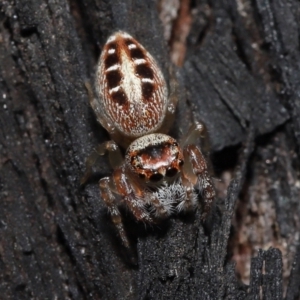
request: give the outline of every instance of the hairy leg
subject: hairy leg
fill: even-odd
[[[129,242],[123,226],[121,215],[117,205],[115,197],[112,192],[113,188],[112,178],[110,177],[104,177],[106,178],[102,178],[99,182],[99,185],[102,198],[107,206],[111,216],[112,221],[117,229],[120,237],[125,247],[129,248]]]
[[[96,164],[98,157],[104,155],[107,151],[109,154],[109,160],[112,167],[113,168],[119,167],[122,163],[123,162],[123,158],[121,152],[119,148],[115,142],[111,140],[112,141],[107,141],[97,146],[95,149],[87,159],[86,162],[86,170],[84,175],[81,180],[81,185],[85,184],[90,177],[92,173],[92,167]]]
[[[172,210],[172,202],[169,202],[167,198],[166,200],[165,193],[159,190],[155,193],[150,193],[150,194],[148,198],[148,202],[151,206],[151,211],[155,216],[155,218],[160,219],[164,219],[168,217],[171,214]],[[161,196],[163,196],[164,199],[163,200]]]
[[[196,206],[197,202],[197,195],[194,190],[194,185],[187,177],[186,178],[184,173],[182,173],[181,178],[181,183],[184,188],[185,192],[185,197],[180,202],[177,206],[176,208],[178,212],[185,211],[189,211],[193,210]]]
[[[208,152],[209,148],[209,140],[207,131],[205,126],[202,122],[195,121],[188,131],[181,143],[181,145],[183,148],[188,145],[191,144],[195,144],[200,142],[201,148]]]
[[[154,223],[154,220],[150,216],[149,212],[145,208],[145,194],[144,189],[137,184],[128,176],[123,168],[117,168],[113,173],[117,193],[121,195],[125,203],[138,221],[142,221],[148,223]]]
[[[190,128],[186,137],[182,142],[182,145],[184,154],[185,164],[183,168],[183,184],[188,187],[186,191],[190,190],[189,184],[194,185],[198,183],[204,203],[204,211],[203,216],[205,217],[209,211],[211,207],[213,200],[215,196],[215,191],[208,170],[207,162],[199,147],[196,146],[197,142],[202,138],[202,143],[204,139],[205,148],[206,146],[208,149],[208,139],[206,129],[204,125],[199,122],[195,122]],[[192,198],[193,197],[191,192],[190,194]]]
[[[175,70],[171,65],[169,69],[170,78],[169,91],[170,89],[168,104],[166,112],[166,115],[163,124],[162,124],[160,132],[167,133],[171,127],[174,121],[175,113],[178,101],[178,93],[179,95],[178,88],[178,83]]]
[[[186,171],[186,178],[193,182],[194,176],[188,175],[192,173],[197,176],[199,187],[204,203],[204,207],[203,218],[207,215],[210,210],[213,200],[215,196],[215,191],[212,182],[211,178],[208,173],[207,168],[207,164],[205,159],[202,153],[198,147],[194,145],[188,145],[184,150],[184,155],[186,160],[189,160],[191,169]]]

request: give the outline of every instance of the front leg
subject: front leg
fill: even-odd
[[[112,177],[107,177],[103,178],[99,181],[99,185],[102,198],[107,206],[111,216],[111,219],[118,231],[120,237],[125,247],[129,248],[129,241],[125,232],[122,220],[121,214],[118,207],[116,198],[114,194],[118,194],[125,203],[138,221],[144,221],[148,223],[152,223],[153,221],[149,214],[145,209],[145,204],[143,201],[143,194],[142,190],[136,191],[127,177],[124,168],[121,167],[114,170]]]
[[[182,141],[181,145],[183,148],[183,152],[185,161],[185,165],[183,167],[182,182],[185,187],[188,194],[190,198],[194,199],[193,188],[198,182],[199,187],[204,203],[204,207],[203,218],[207,215],[211,207],[213,200],[215,196],[215,191],[208,170],[207,162],[199,147],[196,146],[197,142],[201,139],[202,145],[207,151],[209,147],[209,141],[206,129],[203,123],[195,122],[190,128],[184,140]]]
[[[195,144],[200,145],[202,150],[206,153],[209,152],[210,148],[210,143],[209,138],[206,127],[202,122],[195,121],[192,126],[191,125],[185,137],[181,143],[182,148],[183,148],[188,145]]]
[[[204,207],[203,218],[207,215],[210,210],[213,200],[215,197],[215,190],[213,186],[211,178],[208,173],[206,161],[202,153],[199,148],[195,145],[187,145],[184,150],[184,154],[185,160],[188,160],[190,164],[186,165],[191,169],[186,169],[185,176],[190,182],[195,182],[195,176],[197,177],[197,181],[199,185],[199,189],[203,198],[204,203]]]
[[[81,180],[81,185],[85,184],[92,174],[92,168],[96,163],[99,157],[105,155],[107,151],[109,154],[109,159],[111,167],[114,168],[118,167],[122,164],[123,160],[123,158],[120,150],[118,146],[114,141],[110,140],[103,143],[97,146],[90,156],[87,158],[86,163],[86,170],[84,175]]]
[[[170,66],[169,71],[170,78],[169,83],[169,93],[168,102],[165,119],[161,127],[159,132],[166,133],[168,133],[174,121],[176,109],[178,101],[179,88],[177,79],[176,72],[173,66]]]
[[[122,219],[120,212],[116,203],[116,200],[114,195],[113,194],[114,185],[111,177],[104,177],[106,178],[103,178],[99,181],[99,185],[102,198],[107,206],[111,216],[112,221],[116,227],[118,231],[120,237],[125,247],[129,248],[129,242],[123,226]]]
[[[113,176],[115,183],[116,191],[123,199],[123,200],[129,209],[138,221],[142,221],[148,223],[154,223],[154,220],[150,216],[149,212],[145,208],[145,192],[143,187],[138,185],[134,180],[130,178],[130,177],[123,168],[117,168],[114,172]]]

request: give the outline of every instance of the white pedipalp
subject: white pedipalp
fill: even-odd
[[[159,213],[156,208],[152,205],[153,201],[153,198],[156,198],[167,213],[167,215],[171,215],[176,210],[178,206],[175,209],[175,205],[178,203],[183,203],[185,198],[186,198],[186,192],[183,186],[182,186],[180,178],[174,181],[175,182],[169,183],[165,182],[158,187],[155,191],[150,191],[146,192],[147,197],[146,198],[147,203],[151,205],[150,208],[150,212],[156,216],[157,217],[159,217]]]

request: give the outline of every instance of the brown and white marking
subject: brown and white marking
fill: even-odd
[[[109,120],[123,134],[130,137],[138,137],[156,131],[162,124],[166,111],[168,103],[168,93],[167,86],[162,73],[153,57],[132,37],[128,34],[123,32],[117,32],[109,38],[102,51],[98,66],[96,77],[96,88],[99,98],[98,100],[105,118]]]
[[[210,209],[215,193],[207,168],[207,163],[197,143],[205,131],[203,124],[196,122],[192,125],[185,138],[180,145],[174,138],[162,133],[168,131],[173,119],[177,102],[176,88],[171,88],[169,100],[166,84],[161,72],[152,56],[134,39],[129,34],[122,32],[117,32],[110,37],[103,49],[98,66],[96,77],[96,87],[98,94],[98,98],[90,97],[90,102],[100,122],[108,131],[112,139],[98,146],[95,155],[102,155],[109,152],[109,160],[114,170],[111,176],[102,178],[99,183],[102,198],[111,213],[112,220],[118,230],[123,243],[126,247],[130,245],[122,222],[122,218],[118,207],[122,202],[126,205],[138,221],[149,223],[155,223],[177,212],[192,210],[198,205],[198,196],[197,185],[202,196],[203,204],[203,218],[207,215]],[[82,182],[84,183],[91,173],[92,167],[97,158],[92,154],[87,161],[87,171]],[[117,144],[127,149],[124,158]],[[91,88],[87,85],[88,93],[92,96]]]
[[[174,181],[174,176],[178,175],[183,164],[183,153],[176,140],[167,135],[158,133],[154,134],[150,134],[139,138],[132,143],[127,150],[125,156],[125,161],[131,172],[137,175],[145,181],[150,183],[167,182],[171,180]]]

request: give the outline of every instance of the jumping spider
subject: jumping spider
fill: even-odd
[[[173,119],[177,102],[177,95],[168,95],[168,88],[162,73],[153,57],[131,36],[127,33],[119,31],[110,36],[104,47],[97,67],[96,84],[97,99],[90,95],[90,103],[96,115],[98,120],[109,133],[112,139],[98,146],[96,150],[99,156],[108,152],[110,161],[114,170],[112,176],[103,178],[99,182],[101,194],[110,212],[112,220],[118,230],[124,246],[129,247],[129,243],[124,230],[118,206],[121,202],[125,203],[137,220],[152,223],[167,217],[173,213],[194,209],[199,201],[195,186],[200,190],[204,203],[204,215],[208,212],[215,194],[211,179],[208,173],[206,161],[201,151],[195,144],[203,132],[203,125],[197,122],[191,127],[186,137],[180,144],[170,136],[166,135]],[[87,161],[87,175],[94,161],[92,155]],[[117,143],[126,150],[124,159]]]

